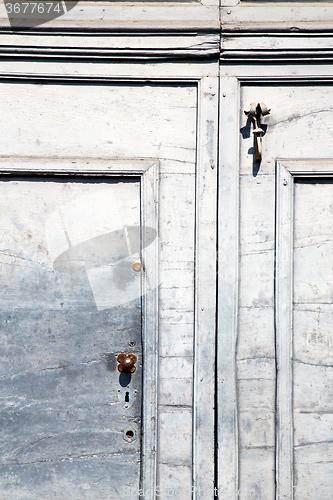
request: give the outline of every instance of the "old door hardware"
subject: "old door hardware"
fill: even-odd
[[[132,405],[135,399],[138,392],[138,390],[134,389],[129,385],[125,387],[123,387],[118,389],[118,399],[119,401],[125,409],[129,409]]]
[[[136,369],[135,362],[136,364],[137,358],[135,354],[130,354],[120,353],[117,358],[118,363],[118,371],[123,372],[129,372],[133,373]]]
[[[136,438],[136,434],[135,429],[131,428],[129,428],[124,430],[124,440],[128,442],[131,442],[135,440]]]
[[[255,159],[260,162],[262,158],[262,135],[264,132],[264,130],[260,128],[260,120],[261,116],[265,116],[269,114],[271,110],[267,108],[267,107],[264,103],[260,103],[256,104],[251,102],[249,111],[244,111],[245,115],[252,119],[254,126],[253,134],[255,135]]]
[[[142,269],[142,265],[140,261],[138,260],[136,261],[134,261],[132,265],[132,269],[137,272],[141,271]]]

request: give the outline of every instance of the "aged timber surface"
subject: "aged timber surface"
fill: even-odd
[[[332,441],[333,421],[333,345],[331,337],[331,327],[333,311],[333,292],[332,249],[333,212],[332,205],[333,185],[330,179],[304,179],[295,183],[294,261],[294,385],[294,424],[295,496],[296,500],[314,497],[326,499],[331,498],[333,483],[333,445]]]
[[[129,289],[132,299],[124,303],[112,304],[114,297],[104,284],[103,293],[109,302],[100,302],[101,294],[89,271],[89,262],[69,263],[65,273],[52,268],[53,250],[65,245],[64,231],[72,244],[112,231],[115,222],[108,202],[118,192],[127,192],[130,198],[128,211],[123,210],[123,218],[133,224],[133,216],[139,226],[139,184],[81,182],[16,179],[0,182],[2,243],[0,258],[0,320],[1,328],[0,351],[1,362],[0,375],[1,392],[0,407],[0,490],[2,499],[36,500],[41,498],[88,499],[121,499],[127,486],[135,493],[139,487],[141,408],[141,314],[140,281],[127,258],[106,265],[101,261],[101,268],[109,277],[109,287],[118,290],[117,297],[124,297]],[[119,352],[135,352],[138,358],[137,369],[131,378],[128,398],[129,408],[125,408],[126,387],[130,379],[118,374],[116,358]],[[136,439],[129,441],[123,438],[125,429],[131,429]],[[61,215],[63,228],[55,223],[57,209]],[[132,282],[124,271],[124,261],[133,275]],[[98,264],[98,246],[95,250],[94,265]],[[86,214],[89,209],[93,211],[96,220]],[[51,216],[53,231],[47,226]],[[119,249],[120,243],[116,240],[114,248]],[[137,282],[136,299],[133,292]],[[12,205],[7,204],[10,195]]]

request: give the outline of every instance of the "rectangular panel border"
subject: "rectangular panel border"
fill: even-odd
[[[276,389],[276,499],[287,498],[291,500],[294,498],[293,463],[293,392],[292,388],[293,378],[292,360],[293,356],[293,242],[294,220],[294,180],[298,177],[333,177],[333,160],[312,160],[276,160],[276,264],[275,287],[275,324],[276,346],[276,366],[277,370]]]
[[[148,247],[141,250],[141,259],[144,270],[147,259],[155,264],[149,266],[150,271],[149,282],[144,271],[142,275],[141,289],[142,309],[143,380],[142,424],[141,475],[140,490],[145,491],[145,499],[154,500],[156,488],[157,453],[157,411],[158,357],[158,237]],[[87,158],[83,159],[71,158],[58,159],[39,157],[12,157],[8,158],[1,156],[0,161],[0,175],[41,176],[67,176],[112,177],[116,176],[127,177],[140,177],[141,210],[140,221],[141,227],[148,226],[154,228],[158,232],[158,192],[159,164],[158,160],[127,159],[123,160],[114,159],[106,160],[99,160],[95,158]]]

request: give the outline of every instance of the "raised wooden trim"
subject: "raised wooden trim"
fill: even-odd
[[[277,188],[276,197],[276,265],[275,288],[275,325],[276,347],[276,367],[277,371],[276,380],[276,499],[286,498],[292,500],[293,496],[293,407],[292,384],[292,348],[293,342],[292,321],[293,259],[293,179],[287,168],[277,162],[276,181]]]
[[[293,84],[300,83],[304,84],[325,83],[333,83],[333,64],[312,63],[314,64],[302,63],[296,65],[288,61],[284,64],[268,65],[254,63],[243,65],[231,61],[230,63],[220,65],[221,76],[235,77],[242,84],[278,84],[286,83]]]
[[[294,498],[293,459],[293,376],[292,362],[293,356],[293,242],[294,220],[294,179],[298,177],[333,177],[333,159],[309,160],[278,160],[276,167],[277,182],[276,211],[276,277],[275,281],[276,333],[276,356],[277,370],[276,393],[276,482],[277,488],[276,495],[277,499],[287,498],[291,500]]]
[[[144,268],[149,265],[149,282],[147,278],[147,274],[143,272],[142,287],[142,316],[143,320],[142,337],[145,348],[143,362],[145,366],[143,373],[143,430],[142,453],[142,468],[141,485],[147,500],[155,500],[157,481],[157,457],[158,387],[158,297],[158,259],[159,250],[157,237],[148,247],[144,243],[144,233],[142,239],[143,243],[142,260]],[[157,161],[142,174],[141,193],[141,204],[142,208],[141,219],[141,226],[153,227],[158,233],[158,205],[159,166]]]
[[[219,29],[215,32],[199,33],[195,31],[183,33],[181,37],[175,32],[162,34],[158,32],[148,31],[144,33],[108,33],[96,31],[92,33],[59,32],[45,33],[32,32],[20,33],[15,32],[10,34],[0,30],[0,57],[5,58],[13,58],[26,59],[33,58],[70,60],[75,59],[82,60],[94,58],[100,61],[112,59],[119,60],[135,59],[140,60],[154,60],[211,58],[219,56]]]
[[[311,34],[313,36],[332,36],[333,22],[328,19],[314,23],[310,21],[299,21],[295,22],[289,21],[272,21],[272,20],[265,22],[226,22],[221,24],[222,34],[229,34],[245,36],[250,35],[256,36],[269,35],[286,35],[296,37],[306,36],[306,34]],[[261,7],[259,3],[256,3],[257,7]],[[264,5],[262,2],[261,4],[262,8]],[[319,7],[318,3],[315,4]]]
[[[278,164],[282,167],[286,169],[292,177],[298,176],[315,177],[333,177],[333,161],[330,157],[329,159],[312,159],[296,160],[282,159],[278,160]]]
[[[49,32],[63,30],[75,32],[123,31],[134,32],[150,29],[163,32],[177,29],[184,32],[197,29],[209,31],[219,29],[219,0],[158,1],[131,1],[92,1],[86,0],[80,2],[60,17],[43,24],[32,30],[35,31]],[[5,30],[11,29],[4,3],[0,3],[0,27]],[[30,30],[29,23],[22,19],[20,27],[13,30],[17,32]]]
[[[333,62],[333,48],[328,48],[308,49],[286,48],[282,50],[266,49],[253,49],[250,44],[249,48],[235,50],[231,49],[227,50],[222,49],[221,56],[221,60],[226,63],[228,62],[249,63],[257,62],[266,63],[282,61],[285,62],[303,62],[301,63],[317,61]]]
[[[220,81],[220,127],[219,148],[220,152],[219,163],[218,232],[218,305],[217,328],[217,395],[218,399],[217,410],[218,419],[217,424],[218,450],[218,492],[220,500],[238,500],[238,434],[236,349],[238,330],[238,278],[239,256],[239,94],[240,86],[236,78],[223,77]],[[233,121],[228,120],[229,116],[233,117]]]
[[[214,489],[215,455],[215,421],[214,417],[215,403],[215,359],[216,325],[216,228],[217,156],[218,120],[218,80],[215,75],[200,79],[198,87],[197,151],[196,174],[195,248],[195,287],[194,360],[193,415],[193,500],[212,499],[216,498]]]
[[[232,30],[230,26],[222,26],[221,57],[224,63],[241,62],[245,64],[256,62],[275,62],[280,60],[286,62],[297,62],[301,63],[305,62],[324,61],[326,63],[333,60],[333,37],[332,35],[333,27],[332,23],[330,32],[325,31],[321,32],[318,25],[316,34],[310,33],[308,29],[304,31],[295,28],[288,31],[284,28],[278,29],[276,26],[273,32],[271,26],[266,33],[261,26],[258,32],[251,31],[247,28],[242,31],[240,28]]]
[[[27,157],[22,157],[6,156],[0,155],[0,174],[9,174],[18,173],[21,175],[53,175],[90,176],[145,176],[148,170],[155,166],[157,159],[139,159],[141,158],[125,159],[112,158],[108,159],[67,157],[58,158],[52,157],[37,157],[33,156]]]
[[[300,27],[306,25],[309,27],[312,22],[312,29],[317,30],[319,24],[328,25],[329,21],[333,19],[333,7],[332,2],[318,1],[309,2],[295,1],[251,1],[239,1],[237,5],[234,5],[237,0],[222,0],[221,17],[222,24],[226,26],[230,25],[238,29],[247,28],[252,23],[253,29],[268,30],[272,25],[281,26],[284,24],[285,28],[294,28],[295,32]]]

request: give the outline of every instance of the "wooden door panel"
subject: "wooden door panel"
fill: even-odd
[[[332,112],[327,103],[333,89],[329,83],[314,85],[293,82],[277,84],[273,82],[262,85],[247,82],[240,87],[240,140],[239,199],[239,280],[237,345],[236,350],[238,433],[236,470],[239,498],[243,500],[254,499],[288,498],[298,500],[307,500],[314,497],[329,500],[332,491],[331,451],[333,390],[331,333],[332,307],[332,180],[332,143]],[[263,133],[263,154],[261,162],[255,162],[254,155],[253,125],[244,114],[251,102],[264,102],[272,112],[262,119]]]
[[[44,177],[32,177],[0,179],[1,261],[0,279],[1,357],[1,492],[7,499],[72,498],[119,498],[125,486],[139,491],[142,363],[141,334],[141,276],[131,268],[136,256],[135,238],[125,237],[136,224],[140,235],[140,181],[122,181]],[[136,372],[131,375],[118,373],[116,357],[121,352],[135,352],[138,359]],[[109,280],[92,280],[90,273],[97,270]],[[65,269],[56,259],[67,250],[68,254]],[[90,252],[72,253],[79,245]],[[126,439],[126,430],[132,431],[134,439]],[[103,247],[102,235],[109,235]]]
[[[295,185],[294,234],[294,284],[293,289],[294,317],[297,313],[297,321],[293,321],[293,412],[294,432],[295,500],[305,499],[313,497],[329,498],[333,487],[333,445],[332,441],[333,423],[333,368],[332,361],[333,345],[331,334],[327,335],[327,322],[329,317],[331,324],[333,316],[333,216],[332,204],[333,186],[331,179],[296,179]]]

